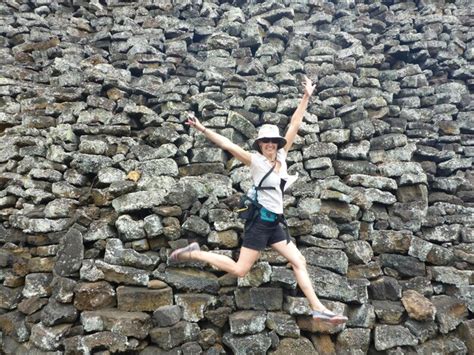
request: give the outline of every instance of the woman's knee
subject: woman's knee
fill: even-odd
[[[300,254],[291,264],[292,264],[293,268],[301,269],[306,268],[306,260],[304,256]]]
[[[250,270],[250,268],[237,265],[237,267],[235,269],[233,274],[238,277],[241,278],[246,276]]]

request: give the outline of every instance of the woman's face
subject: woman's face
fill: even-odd
[[[262,153],[262,154],[272,156],[276,153],[278,145],[278,141],[276,139],[275,141],[264,139],[265,140],[260,140],[258,144]]]

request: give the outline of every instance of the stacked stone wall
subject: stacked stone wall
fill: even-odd
[[[6,354],[372,354],[474,354],[474,268],[474,177],[472,166],[474,151],[474,16],[471,1],[231,0],[140,0],[5,0],[0,3],[0,348]],[[167,258],[172,250],[197,240],[203,249],[237,258],[243,226],[234,211],[240,197],[251,185],[248,169],[184,124],[188,112],[194,112],[206,126],[249,150],[260,124],[272,122],[284,130],[303,93],[301,83],[304,74],[318,83],[288,161],[289,171],[301,177],[285,197],[285,212],[293,239],[305,257],[313,285],[326,306],[349,317],[347,324],[336,326],[316,323],[285,259],[268,249],[248,275],[237,279],[198,262],[171,264]]]

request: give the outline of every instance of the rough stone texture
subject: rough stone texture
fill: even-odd
[[[258,334],[243,336],[235,336],[230,333],[225,333],[223,337],[223,343],[229,346],[233,353],[237,355],[254,354],[262,354],[267,352],[271,345],[271,340],[267,333],[262,332]]]
[[[78,272],[82,264],[82,260],[84,256],[84,246],[82,236],[80,232],[73,228],[71,228],[61,240],[60,247],[57,253],[57,258],[54,269],[55,273],[61,276],[71,276]]]
[[[152,326],[151,318],[147,313],[141,312],[126,312],[113,309],[104,309],[106,310],[92,311],[85,311],[81,313],[81,324],[86,332],[99,331],[114,331],[115,333],[127,336],[132,336],[139,339],[145,338],[148,334]]]
[[[191,323],[182,321],[170,327],[157,327],[150,330],[150,337],[152,342],[160,346],[162,349],[169,350],[177,346],[189,341],[196,340],[198,336],[199,332],[199,326],[195,323]]]
[[[252,334],[257,334],[265,329],[266,316],[265,312],[261,311],[240,311],[235,313],[234,313],[229,317],[229,321],[230,329],[231,333],[235,335]]]
[[[314,353],[315,349],[311,342],[305,337],[298,338],[300,339],[284,338],[282,339],[275,350],[268,352],[268,354],[275,355],[290,355],[305,354],[309,354]]]
[[[399,346],[413,346],[418,343],[417,339],[412,335],[408,329],[402,326],[398,325],[379,325],[375,327],[374,336],[375,348],[379,351],[385,350]]]
[[[420,321],[433,320],[435,315],[436,311],[432,303],[426,298],[422,295],[417,292],[413,290],[408,290],[403,292],[403,296],[401,300],[404,306],[407,311],[410,318]]]
[[[74,306],[79,310],[93,310],[103,308],[112,307],[116,305],[116,292],[112,285],[104,281],[100,281],[93,283],[81,283],[77,285],[74,291]]]
[[[168,287],[161,289],[150,289],[135,287],[119,286],[117,289],[117,308],[124,311],[137,311],[150,312],[162,306],[171,305],[173,302],[173,296],[172,289]]]
[[[8,1],[0,3],[0,348],[7,353],[141,353],[146,354],[299,353],[472,353],[474,232],[473,65],[472,12],[469,1],[371,1],[367,0],[269,1]],[[290,265],[273,251],[266,250],[251,273],[238,280],[200,262],[172,263],[169,252],[197,240],[202,249],[237,258],[244,225],[234,212],[240,197],[250,187],[249,170],[184,123],[190,111],[209,129],[220,133],[245,149],[250,149],[261,123],[277,123],[283,134],[302,94],[300,82],[305,74],[317,85],[287,160],[290,172],[300,178],[285,194],[285,213],[293,241],[305,256],[312,283],[324,303],[348,315],[347,327],[314,324]],[[258,315],[258,330],[251,328],[250,314]],[[232,326],[243,334],[232,334]]]

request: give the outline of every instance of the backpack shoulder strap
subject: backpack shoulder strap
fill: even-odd
[[[276,165],[275,163],[270,170],[266,173],[260,181],[259,185],[256,188],[256,190],[272,189],[276,189],[273,187],[261,187],[261,186],[264,181],[272,172],[275,168],[275,164]]]

